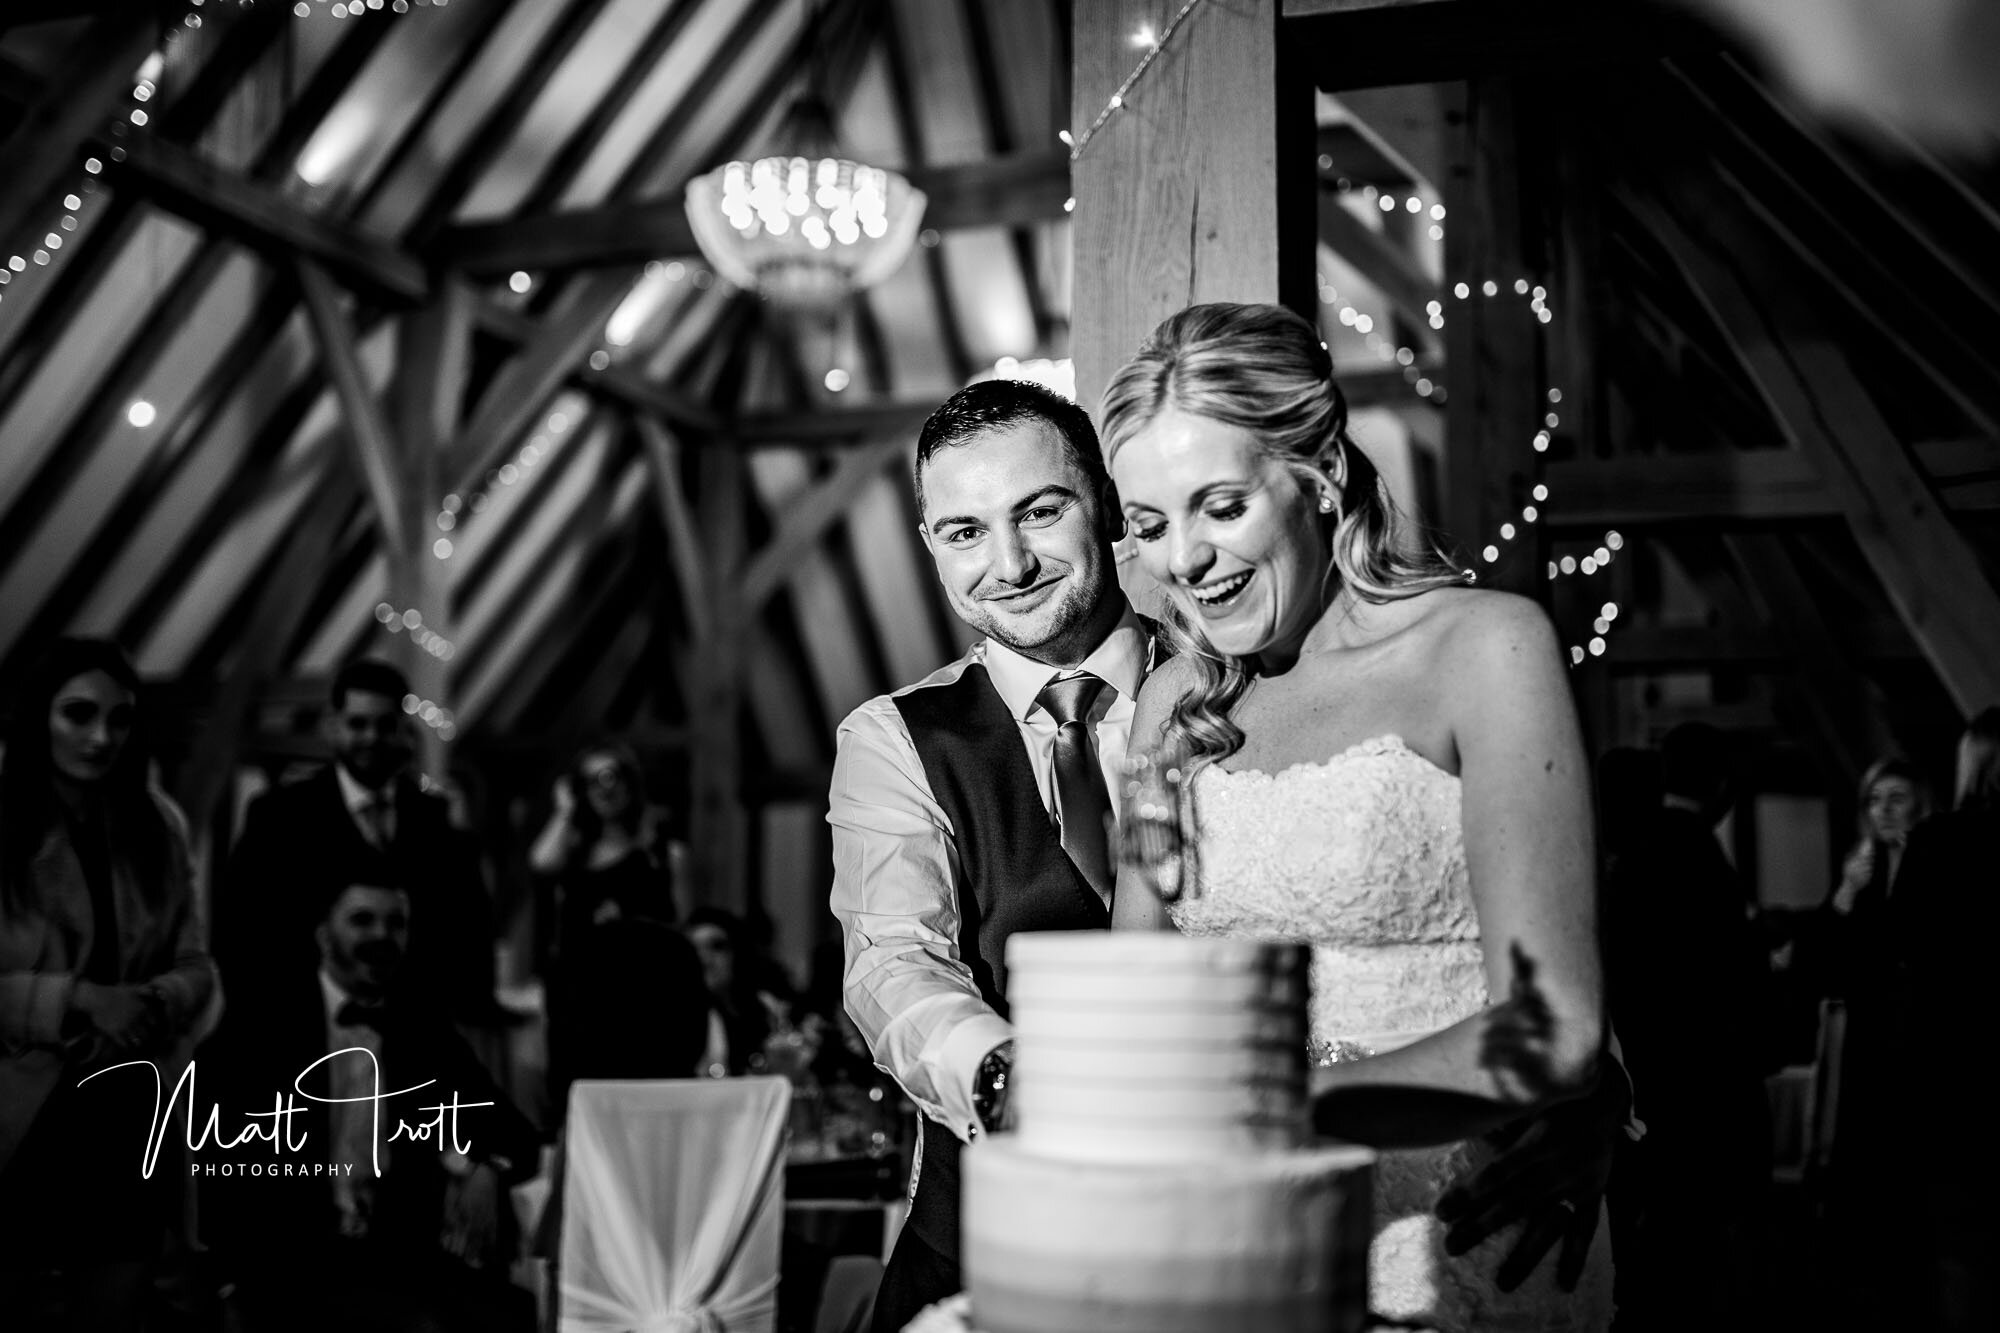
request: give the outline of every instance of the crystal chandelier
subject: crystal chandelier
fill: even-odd
[[[689,182],[685,205],[696,242],[715,270],[728,280],[789,311],[826,311],[897,270],[912,250],[922,219],[927,197],[898,172],[854,162],[838,149],[825,101],[814,92],[797,98],[778,127],[773,151],[750,161],[733,161]]]

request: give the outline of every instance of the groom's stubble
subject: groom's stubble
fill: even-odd
[[[1052,425],[1022,423],[1000,428],[940,451],[927,465],[923,482],[927,545],[952,608],[969,626],[1026,657],[1064,667],[1074,667],[1108,635],[1124,611],[1103,501],[1089,477],[1069,457]],[[970,538],[954,519],[978,520]]]

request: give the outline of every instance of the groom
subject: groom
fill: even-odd
[[[962,1144],[1003,1123],[1012,1050],[1003,959],[1012,932],[1107,928],[1112,875],[1104,831],[1138,691],[1152,663],[1152,637],[1119,590],[1112,547],[1119,521],[1093,427],[1080,407],[1032,383],[994,379],[961,389],[932,414],[919,435],[914,474],[924,537],[953,610],[984,637],[961,658],[913,685],[861,705],[841,725],[830,797],[835,873],[831,904],[846,936],[845,1003],[880,1066],[895,1076],[923,1113],[915,1195],[876,1300],[874,1333],[898,1333],[923,1306],[959,1291],[959,1156]],[[1532,1134],[1530,1150],[1500,1159],[1512,1181],[1461,1200],[1455,1248],[1528,1213],[1532,1220],[1509,1266],[1522,1276],[1560,1239],[1579,1271],[1598,1203],[1581,1180],[1610,1148],[1590,1134]]]

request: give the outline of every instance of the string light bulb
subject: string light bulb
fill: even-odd
[[[1111,118],[1125,106],[1125,97],[1144,76],[1180,27],[1202,0],[1188,0],[1154,39],[1144,42],[1140,40],[1141,33],[1150,37],[1150,24],[1133,35],[1133,45],[1145,45],[1145,53],[1137,65],[1110,96],[1103,108],[1081,134],[1074,135],[1068,130],[1061,131],[1059,136],[1070,148],[1070,158],[1073,163],[1085,152],[1090,142]]]

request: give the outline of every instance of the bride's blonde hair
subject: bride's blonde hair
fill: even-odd
[[[1329,575],[1364,601],[1382,603],[1464,581],[1465,575],[1432,549],[1417,549],[1406,543],[1399,516],[1376,467],[1347,435],[1347,407],[1319,333],[1301,317],[1277,305],[1218,303],[1192,306],[1162,322],[1107,385],[1099,410],[1107,463],[1167,407],[1250,432],[1263,456],[1284,464],[1313,495],[1330,482],[1338,498],[1333,512],[1320,518],[1331,559]],[[1250,686],[1250,661],[1221,653],[1170,603],[1161,626],[1174,652],[1192,663],[1195,679],[1162,727],[1162,751],[1196,768],[1239,750],[1245,737],[1229,715]]]

